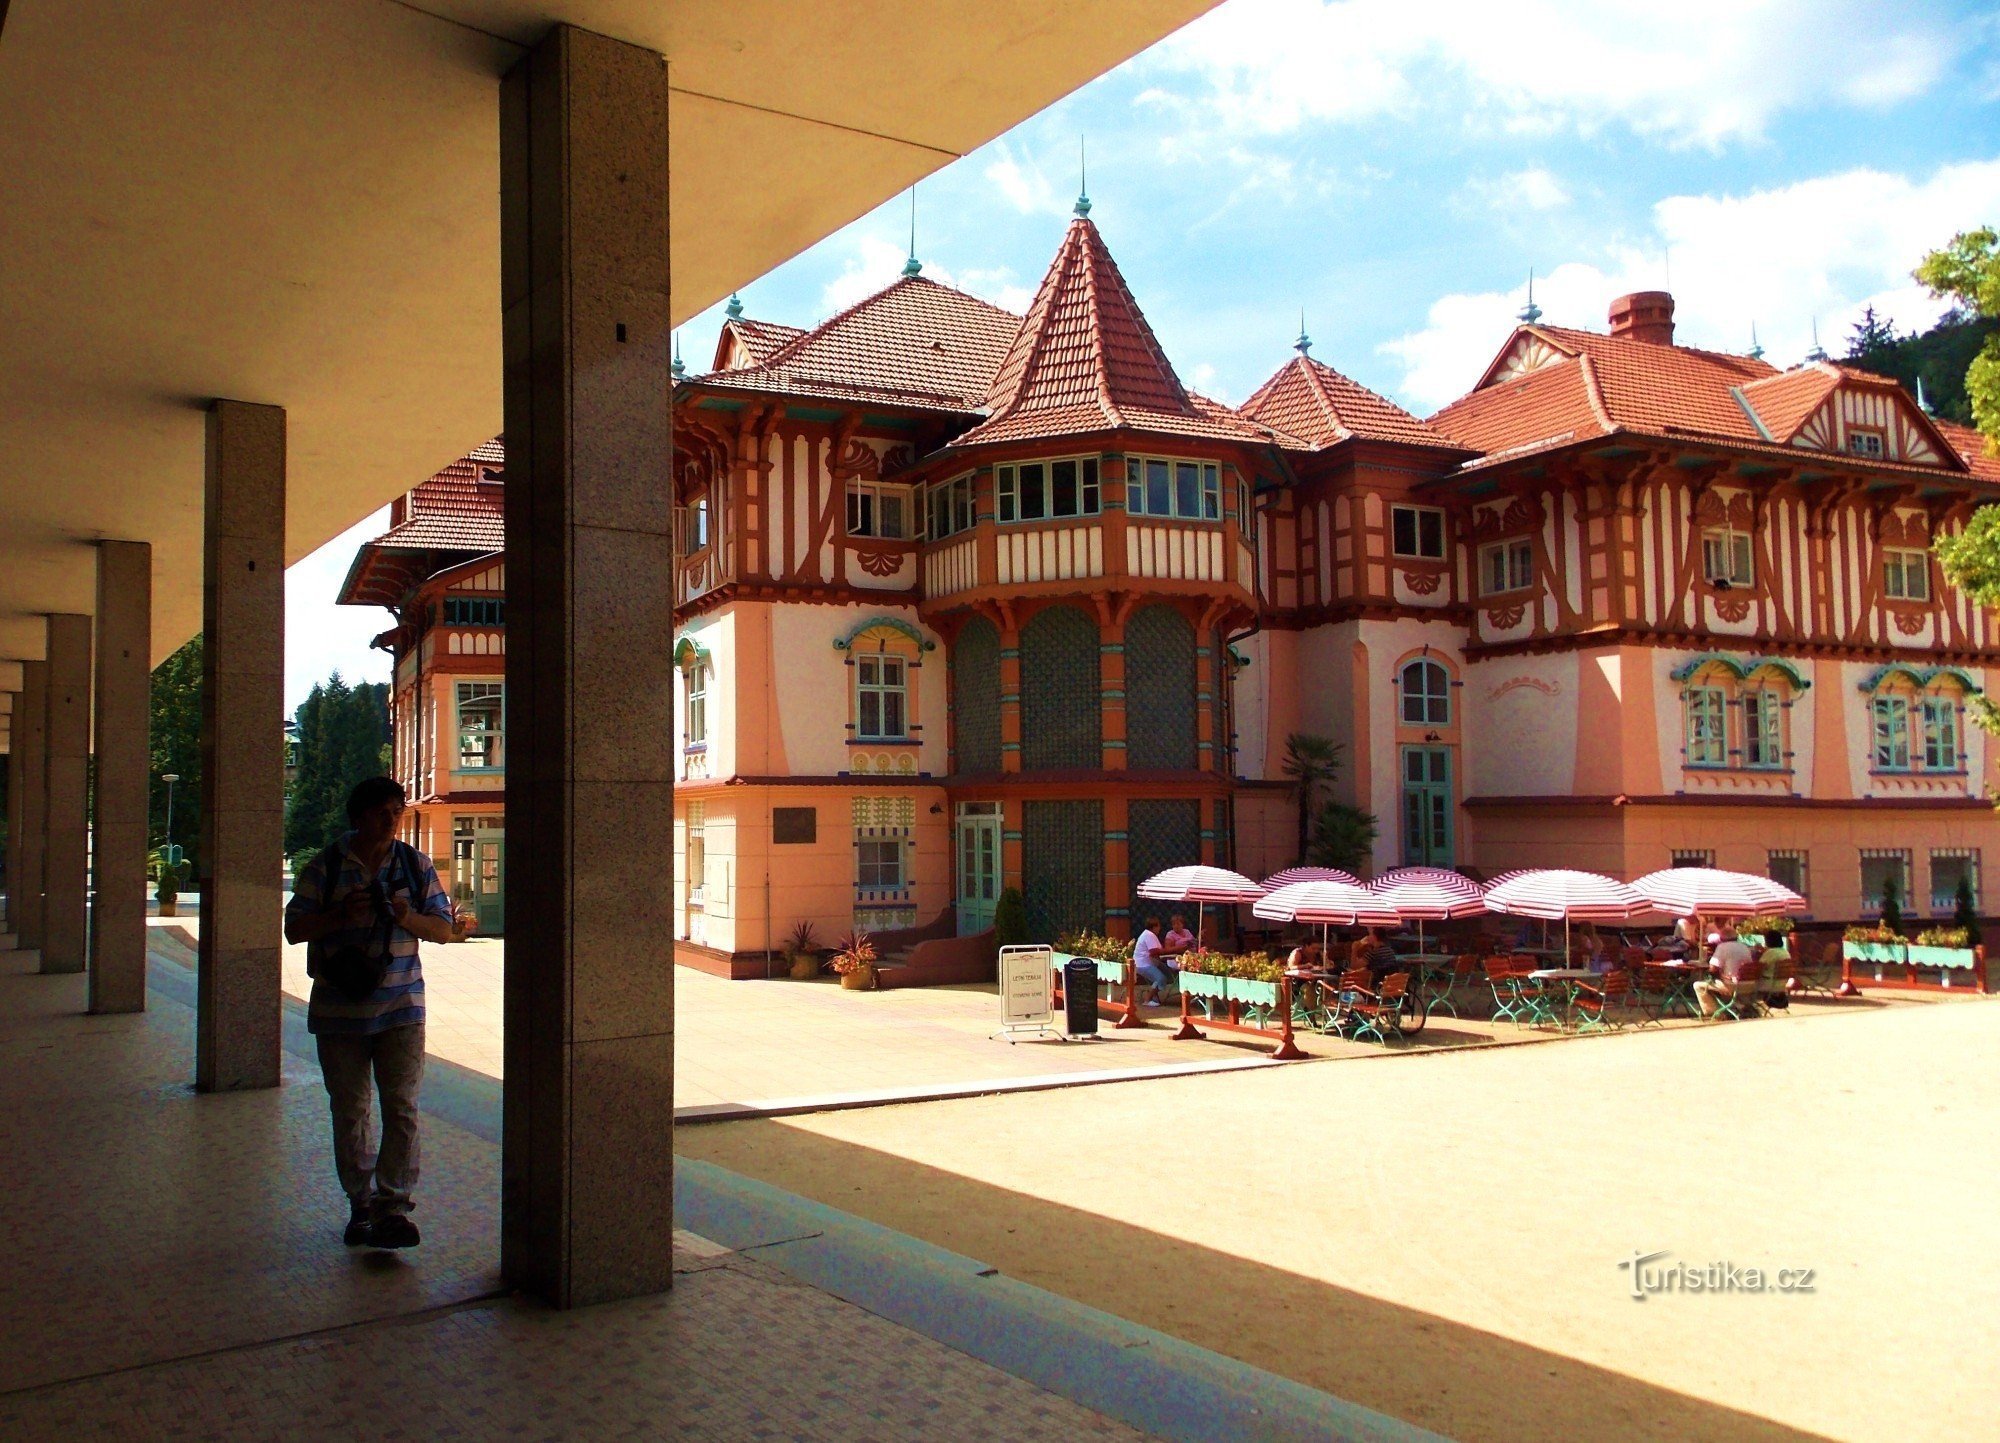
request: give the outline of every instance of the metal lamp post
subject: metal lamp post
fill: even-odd
[[[171,848],[173,844],[172,836],[173,794],[174,784],[180,780],[179,774],[162,774],[161,780],[166,784],[167,790],[166,821],[164,844],[165,848]]]

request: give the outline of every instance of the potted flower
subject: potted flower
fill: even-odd
[[[163,860],[159,863],[155,893],[159,917],[177,917],[177,905],[180,888],[186,877],[187,866],[185,862]]]
[[[1777,938],[1776,945],[1788,945],[1785,940],[1795,930],[1795,922],[1789,917],[1774,915],[1762,915],[1743,918],[1736,924],[1735,933],[1738,940],[1754,947],[1774,946],[1772,939]]]
[[[1229,956],[1203,948],[1187,953],[1181,961],[1180,984],[1184,996],[1202,999],[1205,1011],[1212,1002],[1233,1003],[1256,1010],[1274,1011],[1278,1005],[1283,964],[1261,951]]]
[[[1885,965],[1902,965],[1905,961],[1905,943],[1899,933],[1883,924],[1850,926],[1843,932],[1843,957],[1850,961],[1866,963],[1873,968],[1877,980],[1881,980],[1881,968]]]
[[[831,960],[832,969],[840,978],[840,986],[850,990],[867,990],[875,987],[876,981],[878,952],[867,932],[854,932],[843,941]]]
[[[790,930],[783,945],[783,954],[788,964],[789,976],[795,980],[811,980],[819,974],[821,964],[819,939],[811,921],[801,920]]]
[[[1921,931],[1908,950],[1908,962],[1911,967],[1940,968],[1940,984],[1948,988],[1952,985],[1951,970],[1971,971],[1976,967],[1977,955],[1973,946],[1972,935],[1967,929],[1953,926],[1938,926]]]

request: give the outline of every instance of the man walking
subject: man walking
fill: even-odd
[[[424,1062],[424,992],[417,939],[446,943],[457,939],[452,907],[429,858],[395,836],[407,800],[401,786],[385,776],[359,782],[347,800],[350,831],[304,868],[286,911],[285,938],[309,944],[308,969],[313,978],[307,1028],[314,1036],[332,1113],[335,1169],[351,1206],[343,1241],[349,1246],[413,1248],[421,1238],[409,1215],[419,1170],[418,1097]],[[379,1153],[369,1143],[371,1090],[379,1094],[382,1127]]]

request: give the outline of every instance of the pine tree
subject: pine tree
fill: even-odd
[[[1894,351],[1899,341],[1892,322],[1879,318],[1871,304],[1865,310],[1861,321],[1855,325],[1845,359],[1860,365],[1870,367]]]
[[[1977,942],[1980,930],[1977,908],[1970,873],[1965,871],[1960,877],[1955,892],[1954,926],[1966,930],[1973,942]]]
[[[1884,877],[1881,896],[1880,920],[1882,927],[1892,932],[1900,932],[1903,924],[1899,881],[1893,872]]]

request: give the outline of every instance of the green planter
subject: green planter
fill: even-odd
[[[1125,978],[1125,966],[1123,962],[1094,958],[1086,958],[1094,963],[1100,985],[1100,995],[1106,995],[1101,990],[1104,985],[1113,984],[1122,985]],[[1064,964],[1073,959],[1073,955],[1058,951],[1052,953],[1052,970],[1060,975]]]
[[[1954,948],[1927,946],[1912,944],[1907,949],[1908,964],[1912,966],[1944,969],[1973,970],[1976,964],[1975,952],[1969,948]]]
[[[1179,974],[1180,989],[1187,997],[1222,1002],[1232,1001],[1247,1007],[1271,1010],[1278,1006],[1280,983],[1198,973],[1184,969]]]
[[[1904,944],[1896,943],[1842,941],[1843,955],[1847,960],[1864,962],[1877,966],[1885,964],[1904,965],[1907,948]]]

